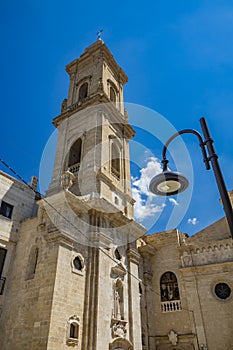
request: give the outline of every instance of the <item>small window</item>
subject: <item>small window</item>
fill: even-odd
[[[121,260],[121,256],[118,249],[115,249],[115,250],[114,254],[116,259],[119,260]]]
[[[70,326],[70,338],[73,338],[78,339],[78,324],[76,323],[71,323]]]
[[[84,273],[84,259],[81,254],[77,254],[74,256],[73,257],[71,261],[71,268],[73,273],[79,275],[83,275]]]
[[[81,101],[82,101],[87,97],[88,93],[88,83],[86,82],[83,84],[82,84],[79,90],[79,96],[78,100]]]
[[[0,210],[0,214],[3,215],[3,216],[8,218],[11,219],[13,210],[13,207],[14,209],[13,205],[10,204],[3,201],[2,201]]]
[[[78,343],[79,338],[79,334],[80,320],[78,316],[74,315],[70,317],[68,321],[67,339],[67,341],[66,341],[68,345],[77,345]]]
[[[231,289],[227,283],[218,283],[217,285],[216,283],[215,289],[215,293],[217,297],[223,300],[225,300],[229,298],[231,294]]]
[[[83,265],[81,259],[79,257],[75,257],[74,261],[73,259],[73,264],[76,270],[77,270],[81,271],[83,267]]]

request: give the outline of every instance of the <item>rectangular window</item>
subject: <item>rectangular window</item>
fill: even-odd
[[[13,205],[10,204],[3,201],[2,200],[0,211],[0,215],[4,215],[3,216],[8,218],[11,219],[13,210]]]

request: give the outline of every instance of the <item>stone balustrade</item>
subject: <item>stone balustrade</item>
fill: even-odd
[[[168,312],[181,311],[182,309],[181,305],[181,301],[179,300],[175,300],[171,301],[161,302],[161,310],[163,313]]]

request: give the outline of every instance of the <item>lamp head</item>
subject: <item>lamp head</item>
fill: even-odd
[[[169,196],[177,194],[183,192],[188,187],[189,183],[187,179],[182,175],[180,173],[172,172],[166,170],[162,173],[157,175],[153,178],[152,179],[150,183],[149,188],[151,192],[157,195],[164,196]]]

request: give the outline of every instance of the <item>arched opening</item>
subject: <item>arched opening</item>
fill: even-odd
[[[74,322],[70,324],[70,328],[69,337],[71,338],[78,339],[78,334],[79,326],[77,322]]]
[[[66,343],[73,346],[78,344],[79,337],[79,333],[80,321],[79,317],[75,315],[74,315],[70,317],[68,321],[67,338]]]
[[[74,258],[73,263],[75,269],[81,271],[83,269],[83,265],[81,260],[78,256]]]
[[[79,91],[78,101],[84,101],[88,94],[88,83],[86,82],[84,83],[80,86]]]
[[[70,149],[68,161],[68,170],[73,173],[77,173],[79,171],[81,159],[82,143],[82,141],[80,137],[79,139],[77,139],[71,147]]]
[[[115,143],[112,143],[111,148],[111,171],[112,175],[113,175],[118,179],[120,179],[120,151],[118,147]]]
[[[161,301],[163,302],[168,301],[179,300],[180,298],[178,284],[176,276],[173,272],[165,272],[161,277],[160,281]]]
[[[119,250],[116,248],[114,252],[115,257],[117,260],[121,260],[121,256]]]
[[[111,102],[115,103],[116,101],[116,94],[113,88],[114,87],[110,87],[110,98]]]
[[[113,342],[109,344],[109,350],[133,350],[133,346],[132,343],[131,343],[127,340],[123,338],[116,338]]]
[[[116,280],[114,291],[114,318],[118,320],[124,320],[124,300],[123,285],[121,280],[119,279]]]

